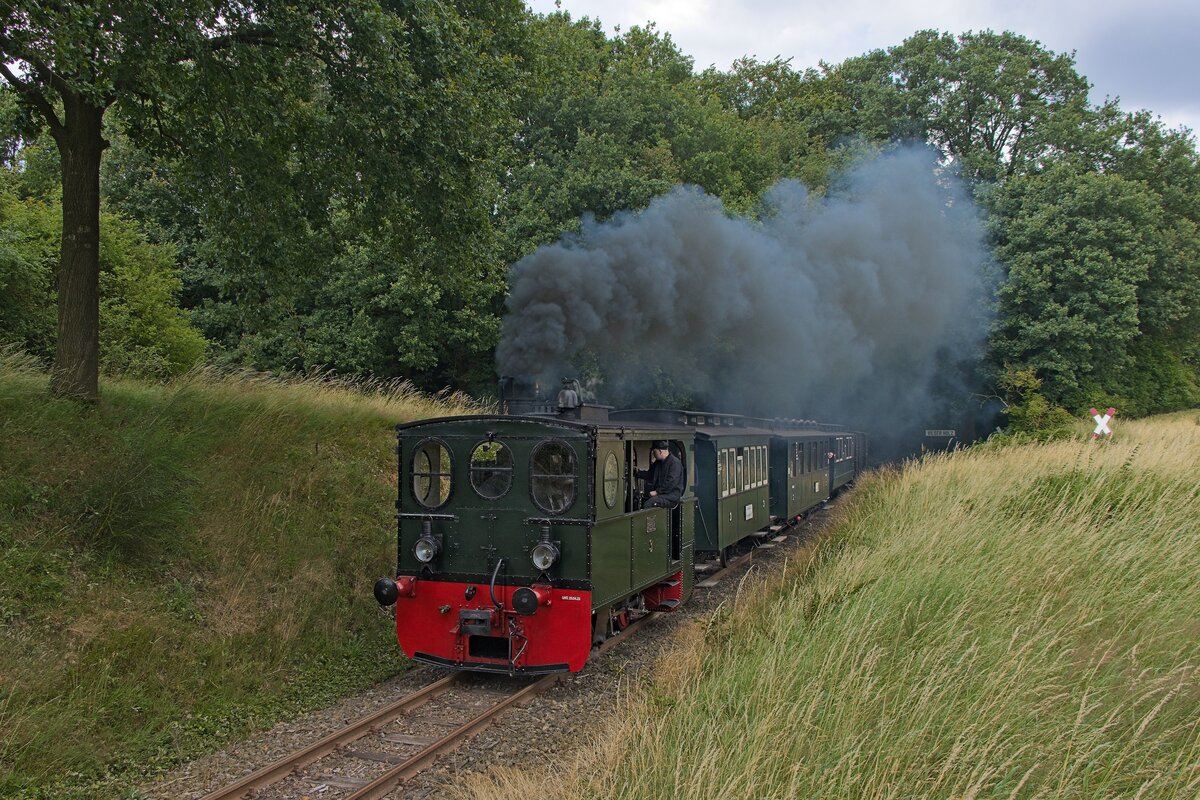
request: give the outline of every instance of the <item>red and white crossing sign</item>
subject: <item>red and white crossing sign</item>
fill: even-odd
[[[1110,406],[1105,414],[1101,415],[1096,408],[1091,408],[1089,412],[1097,424],[1093,434],[1093,439],[1097,439],[1102,435],[1107,436],[1111,436],[1112,432],[1108,425],[1109,422],[1116,413],[1116,409]]]

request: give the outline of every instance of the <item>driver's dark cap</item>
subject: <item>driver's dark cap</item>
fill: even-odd
[[[669,450],[669,445],[668,441],[664,440],[658,440],[653,442],[652,449],[661,450]]]

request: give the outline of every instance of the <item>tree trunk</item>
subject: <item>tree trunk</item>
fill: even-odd
[[[58,321],[56,350],[50,385],[52,393],[92,402],[98,399],[99,335],[99,258],[100,172],[101,156],[105,146],[101,127],[104,110],[78,95],[64,98],[65,124],[56,137],[62,162],[62,194],[63,224],[58,282]]]

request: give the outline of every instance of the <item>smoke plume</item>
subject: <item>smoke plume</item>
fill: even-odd
[[[857,164],[825,198],[812,197],[800,183],[784,180],[769,191],[757,221],[729,216],[718,200],[693,187],[681,187],[653,201],[643,212],[622,214],[603,224],[585,218],[582,230],[515,263],[497,359],[500,374],[547,379],[578,372],[581,364],[604,377],[603,401],[620,404],[644,400],[652,391],[672,393],[713,410],[764,415],[800,416],[847,423],[878,433],[903,426],[955,427],[944,397],[963,364],[974,360],[985,331],[982,227],[967,193],[924,148],[904,148]]]

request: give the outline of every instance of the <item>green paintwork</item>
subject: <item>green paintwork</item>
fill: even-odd
[[[591,477],[589,450],[591,435],[584,427],[574,428],[521,418],[474,417],[433,420],[401,430],[399,440],[399,477],[398,509],[402,512],[431,515],[431,532],[442,537],[443,550],[432,566],[438,571],[473,576],[490,576],[498,557],[505,560],[500,576],[511,582],[533,582],[539,577],[528,556],[540,537],[542,524],[531,520],[555,516],[565,519],[587,519]],[[559,515],[550,515],[534,503],[529,488],[530,457],[535,446],[550,438],[566,443],[574,454],[577,480],[574,503]],[[419,504],[413,494],[412,455],[419,445],[430,438],[442,443],[450,450],[450,496],[442,508],[427,509]],[[469,464],[472,449],[490,438],[507,446],[513,455],[513,480],[508,492],[498,499],[484,499],[471,488]],[[551,539],[560,542],[561,559],[546,573],[551,580],[587,580],[587,525],[551,524]],[[422,519],[399,519],[399,572],[418,574],[422,567],[411,551],[422,531]],[[452,520],[438,519],[438,515],[456,517]]]
[[[700,497],[694,522],[698,552],[716,552],[765,527],[770,523],[769,481],[749,481],[762,484],[745,488],[746,478],[725,496],[721,496],[718,465],[719,453],[724,449],[767,447],[771,438],[768,433],[720,433],[707,431],[697,438],[696,455],[697,490]],[[749,464],[749,457],[744,454],[744,464]]]
[[[832,435],[823,433],[804,433],[782,437],[778,436],[772,439],[771,450],[771,468],[772,514],[779,518],[792,518],[827,500],[830,495],[829,472],[825,462],[824,454],[829,451]],[[797,446],[801,448],[795,461],[796,469],[789,475],[789,463],[792,459],[792,448]]]
[[[677,430],[596,425],[541,417],[477,416],[427,420],[398,428],[399,485],[398,490],[398,574],[441,575],[486,585],[499,558],[504,561],[496,580],[506,584],[529,584],[548,579],[553,583],[571,581],[593,592],[593,609],[605,609],[681,571],[685,577],[685,597],[691,592],[694,545],[694,496],[689,490],[683,498],[680,540],[673,553],[666,509],[627,510],[632,505],[631,454],[637,449],[641,464],[647,463],[649,441],[664,437],[678,443],[690,464],[691,438],[681,439]],[[550,438],[561,442],[574,454],[576,481],[574,503],[558,515],[537,507],[530,492],[531,458],[535,447]],[[442,507],[424,508],[414,493],[413,455],[427,440],[434,440],[449,449],[450,494]],[[481,496],[471,485],[470,455],[482,442],[499,442],[512,454],[512,482],[507,492],[495,499]],[[541,577],[528,558],[549,518],[550,539],[559,544],[560,559]],[[412,549],[427,523],[443,549],[428,568],[417,561]],[[604,463],[612,453],[618,464],[617,496],[611,507],[604,496]]]

